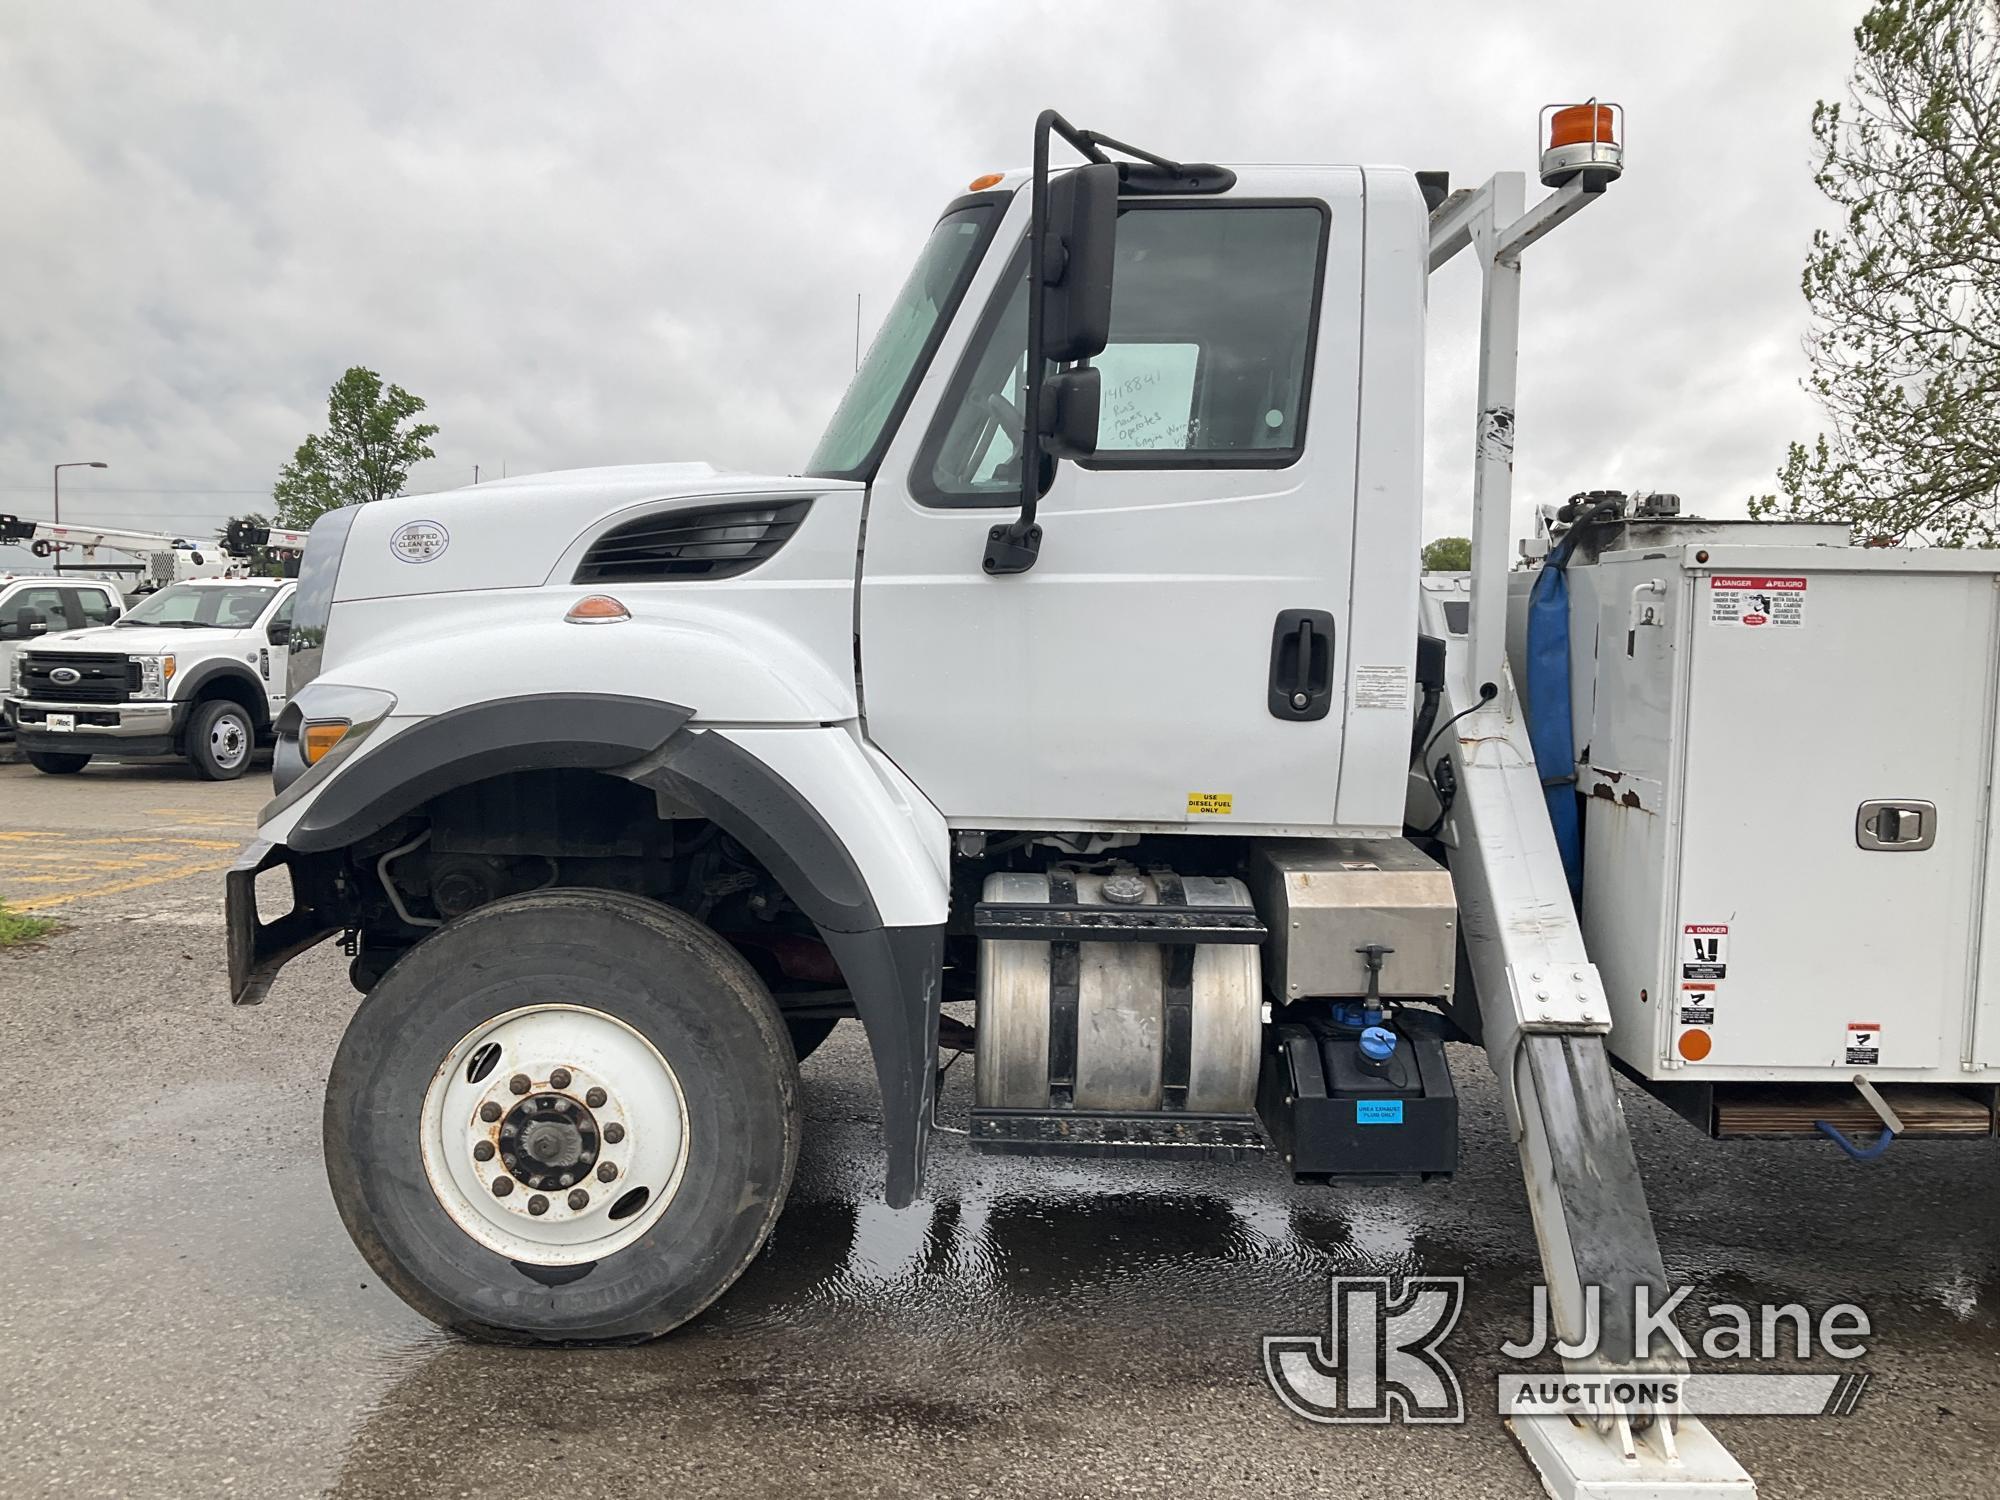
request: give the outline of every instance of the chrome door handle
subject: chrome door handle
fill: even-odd
[[[1937,812],[1934,803],[1917,800],[1871,800],[1861,804],[1856,817],[1856,843],[1863,850],[1893,852],[1916,852],[1931,848],[1936,840]]]

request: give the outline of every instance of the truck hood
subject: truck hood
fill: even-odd
[[[138,626],[124,627],[113,625],[43,636],[25,644],[27,651],[56,650],[67,652],[100,652],[108,654],[143,655],[170,653],[188,657],[234,651],[256,632],[242,629],[190,629]]]
[[[339,601],[468,590],[536,587],[548,581],[552,570],[580,536],[624,515],[666,502],[750,499],[766,494],[800,495],[862,488],[857,482],[726,472],[696,461],[593,468],[514,477],[449,491],[384,500],[361,506],[346,542],[334,596]]]

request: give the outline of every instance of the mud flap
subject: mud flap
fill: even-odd
[[[846,978],[873,1055],[881,1095],[884,1143],[887,1156],[885,1199],[891,1208],[907,1207],[922,1189],[935,1077],[944,927],[878,928],[853,934],[822,929],[822,934]]]
[[[282,864],[289,866],[288,849],[263,840],[252,840],[225,874],[225,905],[230,996],[235,1005],[257,1004],[265,997],[279,969],[290,960],[340,930],[338,924],[328,924],[320,914],[300,901],[294,879],[292,911],[268,924],[261,922],[257,907],[256,878],[261,873]]]

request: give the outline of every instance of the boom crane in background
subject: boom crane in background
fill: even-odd
[[[285,572],[294,572],[308,533],[231,520],[219,544],[211,546],[164,533],[38,521],[0,513],[0,546],[26,545],[35,558],[59,560],[65,548],[80,552],[85,567],[138,575],[134,593],[152,592],[169,584],[196,578],[249,576],[254,551],[267,548],[278,556]],[[97,555],[101,548],[133,558],[136,562],[101,562]]]

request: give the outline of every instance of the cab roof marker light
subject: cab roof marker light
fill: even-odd
[[[572,606],[564,617],[566,622],[587,625],[622,622],[631,619],[630,611],[618,600],[608,595],[597,594],[584,597]]]
[[[982,192],[995,186],[1003,180],[1004,174],[1000,173],[986,173],[972,179],[968,185],[968,192]]]

